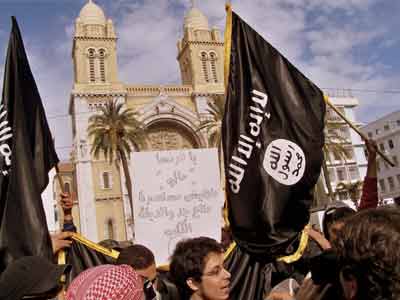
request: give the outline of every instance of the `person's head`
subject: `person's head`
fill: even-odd
[[[180,293],[183,300],[189,299],[194,295],[199,299],[220,300],[229,298],[230,273],[223,267],[224,257],[223,247],[213,239],[205,237],[199,237],[181,241],[176,246],[171,258],[170,269],[171,280],[175,283]]]
[[[331,241],[336,238],[338,231],[343,227],[345,219],[355,214],[354,210],[347,206],[341,207],[332,207],[326,210],[324,214],[323,221],[323,232],[327,240]]]
[[[11,263],[0,276],[0,299],[11,299],[18,300],[28,296],[34,299],[47,299],[50,297],[57,295],[61,288],[61,276],[70,270],[70,266],[64,265],[56,265],[44,258],[36,256],[27,256],[18,259]]]
[[[344,291],[345,299],[370,300],[389,300],[400,299],[400,211],[396,209],[381,208],[372,210],[365,210],[347,219],[344,225],[333,244],[333,248],[336,253],[340,270],[340,282]]]
[[[129,265],[134,268],[136,272],[146,280],[154,281],[157,275],[155,259],[154,255],[151,250],[144,246],[139,244],[135,244],[135,245],[122,249],[117,260],[117,264],[124,264]]]
[[[144,283],[144,291],[146,295],[146,299],[153,299],[157,292],[157,273],[155,259],[154,255],[151,250],[144,246],[139,244],[136,244],[123,249],[122,249],[117,260],[116,264],[124,264],[129,265],[135,269],[136,273],[140,275]]]
[[[122,249],[118,241],[111,239],[106,239],[104,240],[103,240],[98,243],[99,245],[108,249],[116,250],[117,251],[121,251]]]
[[[96,267],[88,269],[77,276],[72,282],[68,288],[65,298],[68,300],[87,300],[98,299],[119,300],[123,300],[127,299],[132,300],[144,300],[143,285],[142,279],[129,265],[101,265]]]

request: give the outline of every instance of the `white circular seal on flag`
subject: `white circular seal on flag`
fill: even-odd
[[[306,165],[305,155],[302,149],[296,144],[291,141],[284,139],[277,139],[270,143],[267,148],[264,155],[263,166],[266,172],[273,178],[280,183],[286,185],[294,185],[303,177]]]

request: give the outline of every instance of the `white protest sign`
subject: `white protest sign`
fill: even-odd
[[[169,258],[173,251],[177,242],[185,238],[201,236],[208,236],[219,241],[221,236],[221,211],[223,204],[223,195],[220,183],[218,155],[216,149],[193,149],[189,150],[145,152],[136,152],[132,154],[134,211],[135,221],[135,236],[136,242],[145,245],[153,251],[158,265],[168,263]]]

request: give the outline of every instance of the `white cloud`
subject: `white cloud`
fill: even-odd
[[[304,6],[307,9],[320,9],[325,12],[331,12],[335,10],[341,10],[350,15],[354,15],[358,11],[367,10],[373,5],[381,0],[303,0]]]
[[[232,5],[235,11],[310,78],[321,87],[346,88],[369,90],[392,90],[397,89],[400,76],[392,66],[383,63],[377,51],[372,51],[367,49],[389,49],[397,46],[399,39],[387,33],[396,32],[393,21],[390,28],[386,23],[374,19],[374,6],[384,0],[234,0]],[[124,83],[139,84],[164,84],[180,82],[176,42],[182,37],[183,17],[190,5],[190,0],[146,0],[142,1],[114,0],[104,13],[114,21],[118,38],[117,46],[119,66],[119,77]],[[40,36],[31,37],[26,46],[30,56],[30,62],[49,116],[66,114],[72,85],[72,66],[71,53],[74,18],[61,17],[62,33],[47,45],[40,44]],[[399,107],[395,94],[354,93],[360,100],[361,105],[359,117],[365,121],[369,121]],[[223,33],[225,24],[225,0],[197,0],[197,5],[209,19],[210,26],[217,26]],[[49,119],[59,147],[71,144],[71,133],[68,118]],[[63,157],[67,157],[68,151],[63,151]],[[361,56],[361,51],[371,54]],[[3,69],[0,64],[0,76]]]
[[[72,68],[70,54],[64,52],[58,53],[59,48],[54,47],[54,60],[47,57],[38,48],[34,51],[30,51],[29,58],[30,65],[44,105],[50,128],[55,139],[57,151],[62,158],[67,158],[71,149],[61,149],[60,147],[71,146],[72,134],[69,117],[67,116],[68,112],[69,95],[72,87],[72,82],[71,73]]]
[[[117,22],[116,27],[119,38],[118,43],[119,66],[120,76],[123,81],[131,83],[162,83],[177,82],[179,78],[178,64],[176,60],[177,52],[176,46],[182,24],[181,19],[175,15],[171,5],[166,1],[145,1],[144,5],[133,4],[128,7],[126,12],[122,16],[121,21]]]

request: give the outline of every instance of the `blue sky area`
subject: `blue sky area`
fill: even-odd
[[[399,96],[400,62],[400,38],[398,34],[400,1],[396,0],[238,0],[232,2],[233,9],[278,49],[307,76],[322,88],[352,89],[352,94],[359,99],[360,105],[356,112],[357,121],[367,123],[400,108]],[[10,16],[15,15],[19,23],[32,69],[42,97],[60,156],[66,159],[71,148],[71,132],[67,111],[72,82],[72,67],[71,52],[74,21],[87,0],[0,0],[0,79],[3,74],[3,69],[10,28]],[[113,21],[119,38],[118,45],[119,77],[123,82],[134,84],[157,84],[180,83],[180,78],[176,56],[176,41],[182,36],[183,18],[192,3],[188,0],[147,0],[143,1],[125,0],[94,0]],[[225,22],[224,0],[196,0],[196,4],[209,19],[210,25],[224,30]]]

